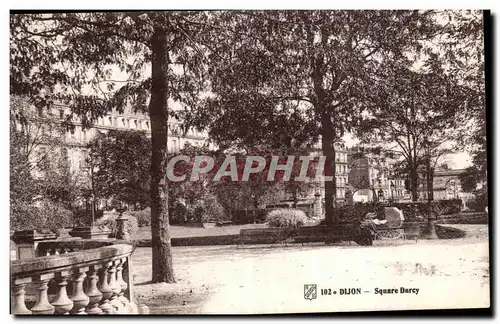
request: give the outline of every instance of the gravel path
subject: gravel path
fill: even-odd
[[[374,310],[473,307],[487,307],[489,303],[489,277],[488,234],[486,225],[451,225],[468,231],[468,235],[463,239],[410,242],[378,242],[371,247],[344,244],[329,246],[323,244],[315,245],[279,247],[255,246],[240,248],[234,246],[174,247],[174,264],[178,280],[176,284],[149,284],[151,267],[151,248],[138,248],[134,255],[134,271],[135,293],[141,303],[149,306],[152,314],[192,314],[314,312],[324,312],[358,310]],[[317,284],[318,289],[332,289],[337,295],[323,296],[318,293],[316,300],[304,300],[304,284]],[[375,294],[375,288],[398,290],[402,287],[420,289],[418,294],[392,294],[382,295]],[[359,288],[364,292],[359,295],[340,296],[340,288]]]

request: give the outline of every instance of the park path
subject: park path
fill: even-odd
[[[172,285],[164,284],[148,284],[151,261],[151,249],[139,248],[134,255],[134,270],[137,295],[140,301],[150,307],[151,313],[197,314],[319,312],[367,310],[381,309],[487,307],[489,303],[489,263],[487,233],[479,226],[474,229],[481,236],[471,235],[462,239],[431,241],[422,240],[417,243],[403,243],[365,247],[344,244],[337,246],[313,245],[306,246],[276,247],[255,246],[238,249],[234,246],[174,248],[174,262],[178,282]],[[344,296],[337,295],[323,296],[319,294],[315,300],[304,300],[304,284],[316,284],[319,289],[361,288],[366,294]],[[419,288],[419,295],[409,294],[375,295],[375,288],[397,288]]]

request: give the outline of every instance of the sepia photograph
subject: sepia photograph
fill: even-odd
[[[9,11],[9,117],[10,315],[17,317],[45,315],[200,315],[371,314],[400,311],[472,311],[491,315],[490,220],[488,198],[491,193],[491,142],[492,122],[491,75],[492,19],[490,11],[474,9],[354,10],[321,10]]]

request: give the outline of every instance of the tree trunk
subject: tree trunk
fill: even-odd
[[[297,194],[298,188],[296,187],[294,187],[293,192],[293,208],[297,208],[298,204],[298,192]]]
[[[151,165],[151,222],[152,244],[152,282],[161,282],[174,283],[175,279],[173,267],[171,248],[171,240],[168,210],[168,187],[166,175],[167,156],[168,114],[167,100],[168,96],[167,74],[166,73],[169,61],[168,55],[167,38],[166,32],[155,26],[154,34],[151,41],[152,55],[152,74],[151,97],[149,108],[149,113],[151,121],[152,150]]]
[[[327,224],[337,227],[338,223],[337,217],[335,217],[334,208],[336,197],[336,183],[335,170],[336,166],[335,157],[335,147],[333,130],[333,126],[327,113],[322,115],[322,152],[326,159],[325,164],[324,174],[326,177],[333,176],[333,181],[324,181],[325,203],[325,218]]]
[[[418,173],[416,169],[416,167],[411,166],[410,175],[410,184],[412,196],[412,200],[413,202],[417,202],[418,200]]]

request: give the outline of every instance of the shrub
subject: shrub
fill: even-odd
[[[143,210],[129,212],[129,214],[137,219],[138,225],[139,227],[150,226],[151,226],[151,209],[148,207]]]
[[[267,216],[268,225],[271,227],[279,227],[296,228],[302,226],[306,223],[307,217],[304,211],[296,209],[286,208],[288,209],[282,208],[284,209],[277,209],[270,212]]]
[[[101,229],[107,229],[111,230],[111,236],[116,238],[117,230],[117,224],[116,220],[120,215],[117,213],[112,213],[110,214],[106,214],[101,218],[95,222],[95,226]],[[125,223],[125,230],[130,236],[136,233],[138,229],[138,223],[137,219],[128,212],[124,214],[127,217],[127,221]]]
[[[468,207],[474,210],[475,211],[484,212],[486,207],[488,206],[488,192],[486,191],[482,191],[480,192],[476,192],[475,195],[474,199],[468,203]]]
[[[182,203],[178,201],[177,200],[174,204],[173,208],[169,208],[169,219],[172,225],[173,224],[182,224],[187,222],[189,217],[188,212],[188,208]]]
[[[73,225],[76,226],[87,226],[91,225],[92,221],[92,213],[90,210],[80,209],[75,209],[71,212],[73,212]],[[98,218],[96,215],[96,219]]]
[[[215,196],[211,195],[206,195],[202,200],[198,200],[195,204],[187,208],[188,220],[196,222],[208,222],[210,221],[215,222],[220,221],[227,220],[227,216],[224,209]]]
[[[41,202],[39,206],[37,206],[23,202],[13,203],[11,206],[10,225],[12,230],[38,230],[47,229],[56,230],[73,225],[73,213],[59,204],[46,200]]]

